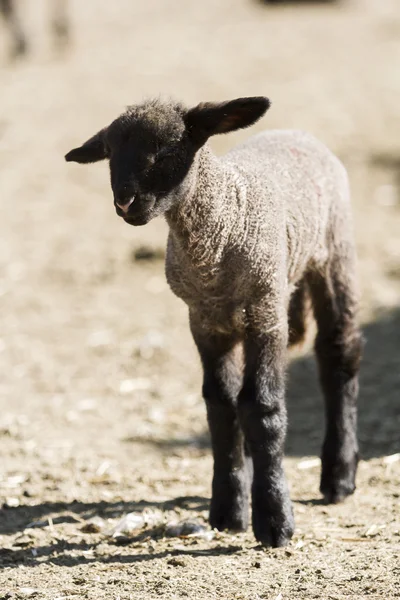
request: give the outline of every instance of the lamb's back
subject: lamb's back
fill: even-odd
[[[287,268],[289,281],[296,281],[311,263],[319,265],[323,264],[329,252],[326,241],[332,237],[336,214],[349,214],[349,198],[347,174],[341,162],[327,147],[311,135],[302,131],[292,130],[270,130],[251,137],[246,142],[235,147],[223,157],[223,160],[237,171],[246,187],[247,207],[250,220],[265,223],[265,240],[269,245],[276,236],[286,236],[288,261]]]
[[[314,189],[316,184],[321,186],[321,191],[326,197],[340,186],[347,187],[347,178],[345,169],[337,157],[322,143],[310,134],[299,130],[267,130],[251,137],[243,143],[236,146],[223,157],[224,161],[236,165],[250,180],[256,178],[261,183],[283,193],[296,190],[302,195],[306,192]],[[284,198],[286,202],[296,202],[296,193]],[[346,193],[347,189],[343,189],[341,193]]]

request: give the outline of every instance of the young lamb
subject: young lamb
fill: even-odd
[[[13,58],[26,54],[28,50],[28,45],[26,35],[22,23],[19,11],[17,10],[18,4],[15,0],[0,0],[0,13],[12,36],[12,45],[10,51],[10,57]],[[51,21],[51,27],[56,42],[60,45],[64,45],[68,39],[69,35],[69,24],[67,14],[67,0],[51,0],[51,8],[52,12]]]
[[[248,527],[250,487],[252,499],[252,523],[255,536],[263,545],[285,546],[293,534],[294,519],[282,462],[286,429],[285,378],[287,346],[303,337],[306,302],[310,296],[318,328],[315,346],[326,407],[326,432],[322,452],[321,490],[327,502],[339,502],[354,491],[358,454],[356,420],[361,337],[356,321],[357,291],[348,181],[344,167],[328,149],[311,136],[299,131],[267,131],[254,136],[222,157],[215,156],[206,142],[210,136],[253,125],[271,105],[266,97],[252,97],[217,104],[203,103],[190,110],[177,103],[153,100],[128,108],[126,112],[83,144],[66,155],[66,160],[85,164],[108,158],[116,213],[131,225],[143,225],[163,213],[169,226],[165,275],[173,292],[188,304],[191,331],[200,355],[204,372],[203,394],[206,404],[214,461],[210,522],[212,527],[241,531]]]

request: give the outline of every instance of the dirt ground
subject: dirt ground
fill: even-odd
[[[189,599],[285,600],[400,597],[400,112],[400,12],[397,0],[356,0],[268,7],[251,0],[118,0],[74,1],[71,5],[73,44],[64,54],[54,52],[46,32],[45,2],[26,3],[32,52],[29,58],[9,66],[5,28],[0,28],[0,412],[0,599],[62,600]],[[111,120],[128,104],[160,92],[190,102],[266,94],[274,103],[266,118],[254,128],[293,127],[310,130],[334,149],[349,168],[353,191],[362,291],[362,319],[367,339],[360,394],[360,439],[362,454],[356,494],[338,507],[322,505],[318,490],[318,457],[323,431],[323,414],[313,358],[306,349],[292,356],[288,381],[289,430],[285,465],[290,482],[297,527],[293,541],[287,549],[263,550],[250,534],[218,534],[205,527],[210,493],[212,462],[200,389],[200,364],[188,331],[186,307],[167,289],[162,268],[166,228],[161,220],[135,230],[114,215],[105,163],[83,168],[63,163],[63,154]],[[215,151],[222,152],[249,134],[242,132],[214,140]],[[170,523],[195,519],[194,534],[179,536]],[[120,523],[129,512],[136,529]]]

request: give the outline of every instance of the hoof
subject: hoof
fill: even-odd
[[[329,484],[321,482],[320,490],[324,498],[324,502],[327,504],[337,504],[343,502],[346,498],[354,493],[355,489],[354,483],[350,482],[333,482]]]
[[[243,532],[248,529],[249,519],[249,510],[248,506],[226,506],[220,504],[216,507],[211,505],[209,521],[212,528],[215,528],[220,531],[228,530],[234,532]]]
[[[282,547],[288,544],[293,535],[295,526],[291,502],[287,500],[282,507],[273,514],[258,510],[253,510],[253,530],[256,538],[264,547]]]

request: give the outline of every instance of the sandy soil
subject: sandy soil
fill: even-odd
[[[0,29],[0,370],[0,499],[0,598],[124,600],[161,598],[276,600],[400,597],[400,399],[400,168],[400,14],[397,0],[344,0],[336,4],[308,4],[268,7],[251,0],[188,1],[134,0],[75,2],[71,6],[74,41],[64,56],[54,52],[46,32],[45,2],[36,13],[27,1],[33,53],[27,60],[8,66],[5,29]],[[197,535],[177,537],[167,526],[174,521],[206,522],[212,465],[200,387],[200,365],[188,331],[186,307],[169,292],[164,279],[162,255],[167,230],[161,220],[139,229],[130,228],[114,216],[105,164],[82,168],[62,162],[64,153],[103,126],[128,104],[159,92],[190,102],[255,94],[270,95],[274,107],[254,130],[266,127],[295,127],[308,129],[332,147],[348,166],[352,182],[363,295],[362,317],[367,338],[360,401],[360,440],[363,455],[356,494],[341,506],[323,506],[318,491],[318,455],[323,431],[323,414],[313,358],[306,350],[293,356],[290,367],[288,397],[290,423],[286,462],[297,523],[296,535],[288,549],[262,550],[250,533],[241,535],[216,534],[198,526]],[[144,527],[112,535],[113,529],[128,512],[144,517]],[[249,134],[243,131],[214,141],[215,150],[221,152]],[[154,253],[149,259],[137,257],[143,244]]]

